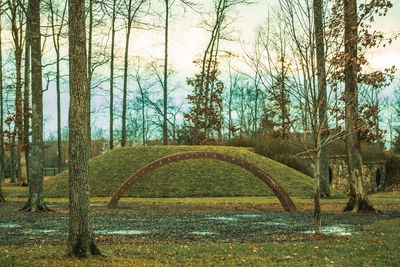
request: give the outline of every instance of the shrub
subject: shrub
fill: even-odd
[[[258,136],[254,142],[254,146],[255,152],[259,154],[270,158],[281,163],[286,165],[303,173],[309,176],[313,177],[313,171],[309,163],[305,160],[293,157],[295,155],[300,153],[304,150],[299,146],[292,143],[288,143],[287,141],[280,139],[267,136]]]
[[[229,146],[244,147],[254,147],[255,139],[253,138],[241,135],[236,137],[235,137],[230,140],[225,141],[221,142],[221,145]]]
[[[361,145],[361,149],[362,159],[365,161],[372,161],[381,160],[385,158],[384,154],[383,149],[380,144],[368,143],[362,142]],[[330,155],[347,155],[346,149],[346,145],[344,141],[338,141],[333,143],[328,146],[328,150]]]
[[[399,155],[394,153],[395,152],[387,152],[385,153],[386,165],[386,174],[385,187],[395,184],[400,184],[400,157]]]
[[[255,137],[239,136],[228,141],[223,142],[222,145],[244,147],[253,147],[255,152],[261,155],[265,156],[288,166],[312,177],[313,175],[313,171],[309,162],[300,158],[295,157],[295,156],[304,152],[303,148],[293,136],[290,140],[285,140],[269,135],[260,135]],[[361,153],[364,161],[375,161],[385,159],[385,155],[382,146],[379,144],[367,143],[363,142],[361,145]],[[338,141],[329,145],[328,150],[330,155],[347,155],[345,141]],[[400,169],[398,169],[400,174]],[[309,144],[310,148],[311,144]]]

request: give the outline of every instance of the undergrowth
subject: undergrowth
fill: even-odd
[[[293,168],[309,176],[313,177],[313,171],[309,163],[301,158],[296,156],[301,155],[306,156],[303,145],[295,138],[292,137],[287,139],[278,138],[268,135],[257,135],[259,136],[251,137],[239,136],[231,139],[231,140],[223,142],[222,144],[243,147],[250,147],[254,148],[255,152],[259,154],[267,157]],[[377,144],[365,143],[361,143],[361,150],[363,161],[377,161],[385,159],[385,154],[381,146]],[[328,147],[329,155],[341,155],[346,156],[346,146],[344,141],[339,141],[332,143]],[[312,144],[308,142],[307,147],[311,148]],[[390,158],[392,160],[396,159]]]

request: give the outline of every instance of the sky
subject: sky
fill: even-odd
[[[199,57],[204,49],[210,34],[200,28],[200,17],[188,11],[183,17],[181,11],[177,11],[176,16],[172,19],[170,27],[169,58],[169,62],[177,74],[174,78],[184,84],[186,77],[194,75],[198,69],[193,63],[193,60]],[[228,46],[239,53],[245,45],[251,43],[255,35],[256,28],[266,20],[268,14],[272,12],[272,8],[277,8],[278,0],[266,1],[268,0],[260,0],[257,4],[241,7],[230,14],[235,18],[233,26],[236,32],[233,36],[239,41],[237,42],[231,42]],[[146,59],[158,58],[162,60],[164,51],[163,48],[164,36],[162,30],[133,30],[130,51],[130,57],[139,56]],[[373,69],[379,69],[394,65],[400,66],[400,40],[396,40],[391,46],[370,51],[368,55]],[[46,138],[51,132],[56,133],[56,94],[54,86],[50,86],[50,89],[44,93],[45,120],[45,126]],[[386,33],[400,32],[400,0],[394,0],[394,6],[386,17],[378,18],[375,22],[374,27]],[[67,126],[68,116],[68,88],[64,87],[62,101],[62,124]],[[95,127],[107,128],[109,123],[106,115],[97,115],[91,117]],[[106,102],[103,95],[93,98],[94,106],[104,106]],[[117,42],[122,50],[125,40],[125,36],[122,30],[117,36]],[[179,91],[182,96],[187,94],[187,90],[182,89]],[[400,78],[399,70],[395,75]],[[64,62],[64,69],[68,68]],[[386,91],[390,94],[390,88]],[[122,65],[122,61],[120,61],[120,68]]]

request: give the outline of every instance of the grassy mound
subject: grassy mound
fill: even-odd
[[[247,196],[274,196],[273,192],[264,183],[251,173],[237,166],[227,162],[211,159],[190,159],[168,164],[149,173],[132,186],[124,196],[139,197],[218,197]],[[111,196],[121,184],[125,180],[138,169],[159,158],[170,154],[187,151],[213,151],[227,154],[242,158],[261,168],[278,182],[290,196],[305,197],[313,197],[313,180],[309,177],[284,165],[252,152],[247,148],[216,146],[152,146],[150,147],[132,147],[118,148],[91,159],[89,163],[90,173],[90,195],[94,197]],[[44,182],[44,191],[46,197],[68,197],[68,171],[64,171],[53,178]],[[337,196],[343,196],[343,194],[333,190],[333,194]]]

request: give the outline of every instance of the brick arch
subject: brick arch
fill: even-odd
[[[137,171],[121,184],[121,185],[116,191],[108,203],[107,208],[114,208],[123,194],[136,182],[146,174],[158,168],[170,163],[183,160],[192,159],[208,158],[222,160],[239,166],[251,172],[266,184],[274,193],[278,198],[286,211],[296,211],[295,205],[291,199],[281,186],[271,177],[261,169],[243,159],[217,152],[193,151],[188,152],[181,152],[162,157],[148,164]]]

